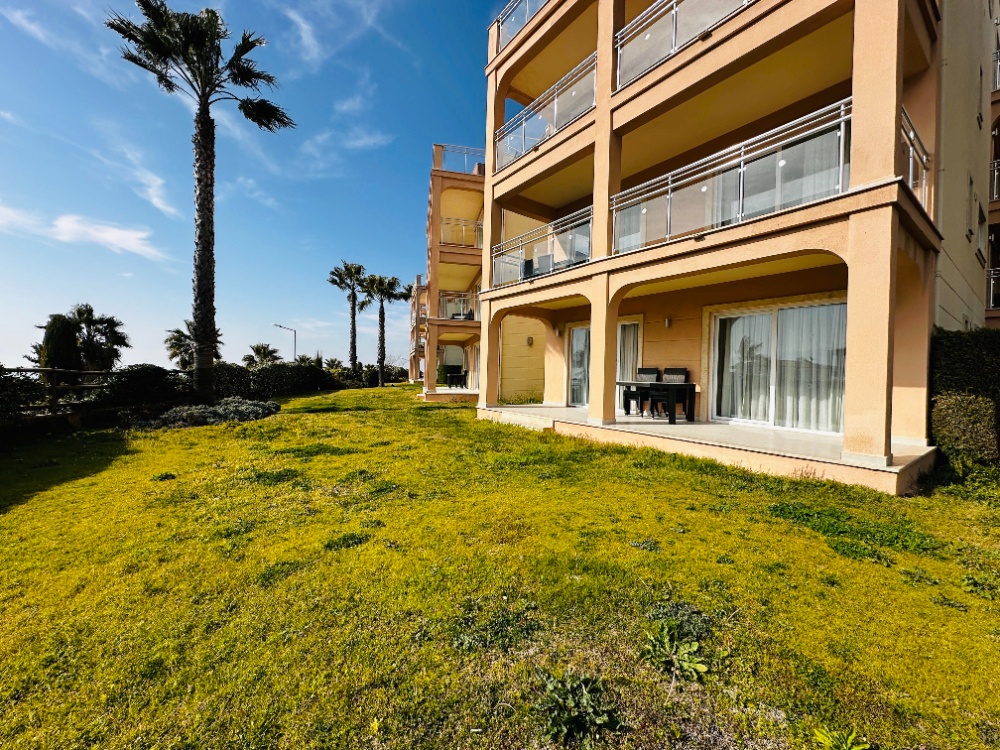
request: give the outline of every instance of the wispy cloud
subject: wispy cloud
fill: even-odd
[[[350,116],[359,114],[371,108],[376,91],[376,86],[371,79],[371,71],[366,68],[360,72],[356,86],[356,91],[352,96],[338,100],[334,104],[334,113],[339,116]]]
[[[131,77],[127,64],[121,61],[116,48],[102,41],[103,35],[86,42],[61,29],[57,30],[50,24],[37,20],[32,11],[13,7],[0,7],[0,16],[23,33],[49,48],[60,53],[68,53],[76,59],[79,66],[86,72],[115,87],[122,87]],[[90,29],[91,36],[98,33],[97,29]]]
[[[136,192],[165,215],[175,218],[181,218],[181,212],[170,203],[166,193],[166,181],[161,177],[144,166],[141,153],[128,147],[124,151],[126,157],[131,165],[131,177],[137,183]]]
[[[257,182],[253,179],[242,176],[236,180],[236,186],[248,197],[266,207],[273,210],[279,207],[278,201],[268,193],[258,186]]]
[[[12,113],[8,111],[0,110],[0,119],[12,124],[17,123],[17,119]]]
[[[318,68],[322,63],[361,38],[373,33],[394,46],[405,50],[405,45],[385,29],[381,20],[396,0],[291,0],[271,0],[272,5],[280,7],[281,11],[292,24],[292,31],[299,44],[298,50],[299,58],[313,69]]]
[[[92,244],[100,246],[118,254],[127,253],[134,254],[150,260],[161,261],[167,259],[167,255],[151,243],[152,231],[145,228],[126,227],[73,214],[61,215],[50,221],[44,219],[37,214],[0,203],[0,232],[17,235],[27,235],[68,244]]]
[[[377,131],[367,130],[359,127],[355,127],[343,136],[343,144],[345,149],[352,150],[370,150],[383,147],[391,143],[395,137],[391,135]]]
[[[319,42],[313,24],[306,20],[298,11],[291,9],[285,9],[284,14],[293,24],[298,34],[299,46],[299,53],[304,61],[313,65],[320,63],[327,57],[328,53]]]

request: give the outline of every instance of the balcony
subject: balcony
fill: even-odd
[[[511,164],[594,108],[596,104],[596,52],[571,71],[508,122],[495,134],[497,171]]]
[[[925,208],[929,208],[928,201],[928,178],[930,162],[929,153],[920,138],[907,112],[904,108],[902,112],[901,144],[903,161],[904,161],[903,176],[909,186]]]
[[[426,339],[422,336],[411,336],[411,354],[421,354],[424,352],[426,344]]]
[[[987,306],[989,310],[1000,310],[1000,269],[991,269],[988,272],[988,289]]]
[[[463,174],[485,176],[485,150],[460,146],[444,145],[434,145],[434,152],[433,169]]]
[[[700,38],[731,16],[752,4],[756,0],[659,0],[630,23],[616,35],[616,46],[618,57],[618,89],[622,88],[657,66],[691,43]]]
[[[483,246],[483,227],[482,222],[451,218],[441,218],[440,244],[481,249]]]
[[[849,187],[851,101],[846,100],[619,194],[612,199],[615,227],[615,254],[626,253],[747,221],[843,193]]]
[[[592,208],[588,208],[504,242],[493,248],[493,288],[500,287],[562,271],[589,261],[591,253]]]
[[[411,327],[414,327],[426,321],[427,315],[427,310],[426,305],[422,304],[418,306],[411,306]]]
[[[480,307],[478,294],[469,293],[440,292],[437,319],[444,320],[480,321],[479,313]]]
[[[990,202],[1000,200],[1000,160],[991,162],[990,185]]]
[[[995,92],[1000,91],[1000,50],[998,50],[993,53],[993,80],[992,91]]]
[[[498,39],[499,51],[503,50],[549,0],[512,0],[501,13],[497,21],[498,29]]]

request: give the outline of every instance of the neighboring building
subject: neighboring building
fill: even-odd
[[[490,35],[484,198],[479,396],[480,416],[612,442],[648,445],[785,475],[819,476],[904,492],[933,461],[927,430],[929,341],[933,325],[957,329],[984,325],[986,263],[989,124],[984,119],[996,45],[988,0],[513,0]],[[639,367],[686,368],[698,391],[694,424],[624,417],[616,380],[634,380]],[[506,351],[505,320],[532,319],[541,330],[543,407],[502,407]]]
[[[1000,328],[1000,33],[996,30],[1000,22],[1000,0],[990,0],[990,14],[994,21],[994,27],[991,34],[992,60],[985,76],[990,85],[991,91],[990,121],[991,125],[990,174],[989,201],[989,230],[987,242],[986,260],[988,264],[988,273],[986,325],[991,328]]]
[[[481,150],[435,144],[428,205],[427,278],[417,277],[411,304],[411,333],[410,380],[424,382],[424,398],[430,400],[478,400],[480,316],[479,296],[482,264],[482,222],[485,166],[485,153]],[[540,389],[544,328],[534,320],[510,319],[504,333],[512,370],[505,383],[507,396],[513,397]],[[533,336],[538,336],[539,345],[535,348]]]

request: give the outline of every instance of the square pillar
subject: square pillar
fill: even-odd
[[[496,406],[499,400],[500,386],[501,326],[499,319],[495,321],[492,312],[492,304],[488,301],[483,301],[481,305],[482,327],[480,343],[479,407]]]
[[[928,419],[930,403],[930,345],[934,320],[934,297],[937,259],[935,252],[923,249],[909,240],[906,250],[897,250],[897,285],[894,341],[892,435],[894,440],[927,447],[929,441]]]
[[[851,181],[853,187],[863,185],[898,176],[897,157],[900,139],[903,81],[905,0],[866,0],[855,3],[852,92]]]
[[[425,350],[424,393],[436,393],[438,358],[437,360],[438,337],[437,326],[429,324],[427,327],[427,334],[425,346]]]
[[[546,325],[544,369],[544,387],[543,402],[547,405],[564,407],[567,403],[567,340],[565,334],[565,328],[560,329],[559,324],[553,325]]]
[[[896,266],[899,231],[898,221],[893,207],[884,207],[852,215],[849,221],[849,270],[847,304],[845,410],[843,460],[873,466],[887,466],[892,464],[891,429],[893,414],[893,370],[895,350]]]
[[[608,425],[616,422],[615,406],[616,389],[618,304],[611,305],[608,293],[608,275],[602,274],[592,278],[590,295],[591,307],[590,351],[588,423],[594,425]]]
[[[499,80],[496,71],[488,76],[488,101],[486,123],[486,140],[483,231],[483,261],[481,281],[483,291],[493,288],[492,248],[502,241],[503,219],[502,208],[495,198],[495,191],[493,185],[496,168],[495,132],[504,125],[506,92],[500,90]]]
[[[592,238],[591,251],[593,258],[607,257],[612,254],[614,243],[614,225],[610,212],[610,197],[621,191],[621,137],[612,130],[611,99],[616,87],[617,75],[617,54],[614,41],[615,34],[624,26],[625,8],[624,0],[599,0],[596,81],[596,116]]]

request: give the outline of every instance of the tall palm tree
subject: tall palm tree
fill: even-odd
[[[123,348],[131,348],[129,338],[122,329],[124,325],[122,321],[113,316],[105,315],[96,315],[93,307],[88,304],[78,304],[72,308],[68,317],[78,325],[77,338],[84,369],[90,371],[110,371],[121,359]]]
[[[365,278],[361,288],[365,296],[360,305],[361,310],[367,309],[371,304],[378,302],[379,308],[378,350],[377,359],[379,382],[379,388],[384,387],[386,350],[385,343],[385,305],[398,301],[405,301],[410,299],[413,289],[412,285],[402,286],[399,278],[372,275]]]
[[[296,126],[283,109],[259,96],[263,88],[274,89],[277,85],[276,77],[259,69],[249,54],[266,43],[264,38],[246,30],[228,58],[223,55],[222,44],[231,34],[217,10],[207,9],[198,14],[175,12],[162,0],[136,0],[136,4],[145,21],[140,25],[117,13],[111,14],[105,24],[124,39],[123,58],[154,75],[160,88],[169,94],[182,92],[194,101],[195,224],[193,330],[195,343],[193,388],[200,399],[210,403],[213,399],[213,378],[215,318],[215,252],[214,201],[216,149],[215,123],[211,115],[211,106],[226,101],[234,101],[245,118],[263,130],[272,132]],[[245,89],[253,94],[240,98],[231,89]]]
[[[242,360],[245,366],[252,369],[281,362],[281,358],[278,350],[265,343],[259,343],[250,346],[251,354],[245,355]]]
[[[350,306],[350,332],[349,363],[351,370],[356,372],[359,368],[357,354],[357,338],[356,319],[359,306],[359,294],[366,278],[366,272],[363,265],[349,263],[343,259],[341,265],[331,271],[328,280],[330,284],[347,293]]]
[[[184,329],[178,328],[167,331],[168,335],[164,342],[167,349],[169,361],[177,361],[177,366],[182,370],[190,370],[193,366],[196,347],[192,320],[184,320]],[[216,327],[214,342],[214,349],[213,354],[215,362],[222,361],[221,348],[223,344],[221,331]]]

